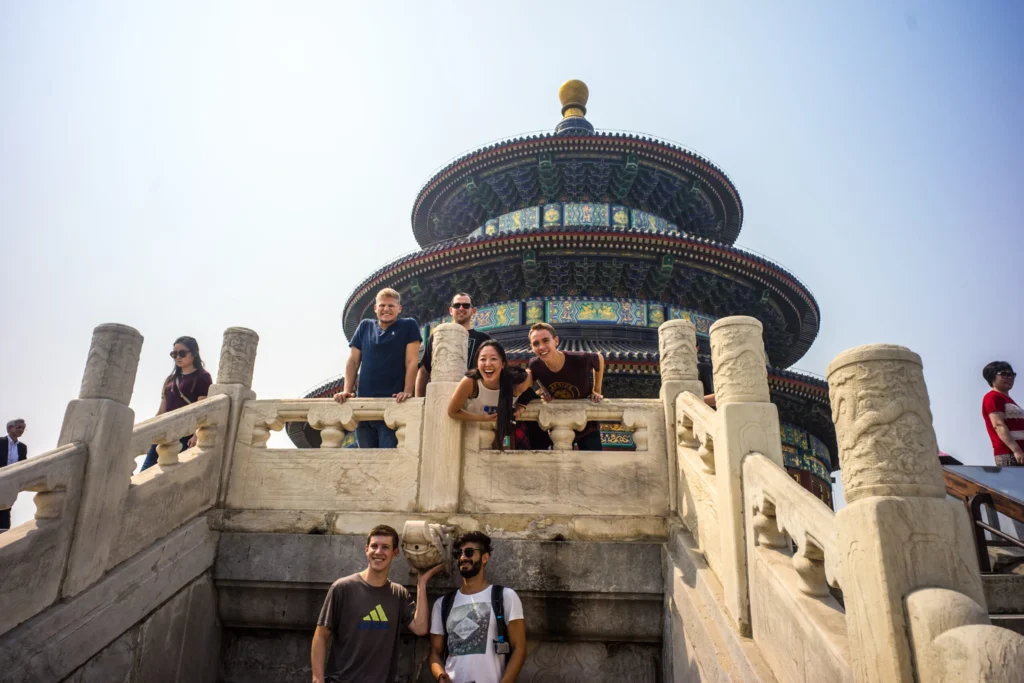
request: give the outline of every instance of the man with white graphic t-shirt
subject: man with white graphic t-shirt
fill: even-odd
[[[443,683],[514,683],[523,666],[526,656],[526,635],[521,600],[511,588],[492,587],[486,580],[484,571],[491,554],[491,539],[482,532],[475,531],[464,534],[456,541],[454,554],[464,583],[459,590],[435,601],[432,611],[430,669],[434,679]]]

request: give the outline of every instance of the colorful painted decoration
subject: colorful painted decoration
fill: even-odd
[[[544,301],[537,299],[531,299],[526,301],[526,325],[532,325],[536,323],[545,321],[544,314]]]
[[[561,226],[561,204],[549,204],[544,206],[543,211],[543,228],[557,227]]]
[[[654,303],[648,303],[648,326],[657,328],[663,323],[665,322],[665,305]]]
[[[530,207],[508,213],[489,220],[471,233],[467,237],[494,236],[501,234],[544,228],[599,226],[626,229],[632,228],[674,234],[680,232],[676,225],[654,214],[620,205],[611,205],[603,203],[579,202],[575,203],[553,203]]]
[[[563,205],[563,225],[568,226],[609,226],[609,205],[593,203],[567,203]]]
[[[787,423],[780,423],[780,435],[785,465],[808,472],[826,481],[830,481],[829,471],[825,464],[830,461],[828,450],[821,441],[800,427]]]
[[[562,299],[546,301],[547,320],[550,324],[569,323],[610,323],[626,325],[647,326],[646,302],[634,300],[607,300]]]
[[[668,319],[673,320],[681,319],[689,321],[694,324],[698,335],[703,336],[709,336],[710,326],[715,322],[716,318],[676,306],[670,304],[668,314]]]
[[[478,307],[473,326],[478,330],[485,331],[490,329],[521,325],[521,304],[517,301],[512,301]]]
[[[658,216],[641,210],[632,209],[632,227],[635,229],[649,230],[659,232],[679,232],[678,227],[674,224]]]

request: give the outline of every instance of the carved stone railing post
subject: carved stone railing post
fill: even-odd
[[[57,445],[84,442],[88,449],[84,480],[62,593],[65,598],[77,595],[102,576],[121,521],[121,507],[129,487],[133,463],[128,454],[134,422],[134,411],[129,407],[143,341],[142,335],[131,327],[115,324],[104,324],[94,329],[79,399],[69,402]]]
[[[231,402],[227,427],[222,434],[224,438],[220,471],[220,485],[218,495],[218,504],[222,504],[226,496],[229,477],[235,449],[244,401],[255,399],[256,395],[251,388],[259,337],[253,330],[241,327],[231,327],[224,331],[216,383],[210,388],[209,396],[223,394],[229,396]]]
[[[891,345],[867,345],[839,354],[828,367],[828,379],[847,506],[836,515],[853,675],[855,682],[914,682],[914,660],[903,602],[918,588],[944,588],[962,593],[983,608],[985,600],[969,522],[960,505],[946,500],[920,356],[903,347]]]
[[[307,416],[307,422],[312,428],[320,431],[322,449],[340,448],[346,433],[355,431],[357,424],[351,404],[330,403],[317,405],[311,408]]]
[[[446,322],[433,330],[434,337],[431,379],[427,386],[424,403],[422,447],[420,465],[420,507],[422,511],[454,511],[458,508],[462,466],[463,423],[449,417],[447,413],[448,402],[466,371],[468,350],[468,332],[458,324]]]
[[[541,429],[549,430],[554,450],[571,450],[575,436],[575,432],[583,430],[587,423],[586,410],[585,406],[577,403],[543,403],[539,410],[538,423]]]
[[[711,326],[710,331],[717,414],[719,424],[714,441],[714,455],[716,487],[716,501],[720,519],[723,585],[726,608],[736,628],[745,635],[750,633],[749,595],[742,487],[742,461],[749,453],[760,453],[784,468],[777,408],[771,403],[767,375],[767,362],[762,335],[762,325],[755,317],[735,316],[721,319]]]
[[[659,328],[659,345],[661,386],[659,396],[663,404],[668,441],[669,491],[671,511],[678,511],[679,505],[677,489],[678,485],[677,453],[676,440],[677,431],[676,398],[681,392],[690,392],[700,396],[704,393],[702,384],[699,378],[695,327],[691,322],[683,320],[673,320],[663,323]]]
[[[915,652],[916,680],[922,683],[938,683],[954,681],[976,681],[980,683],[1019,683],[1024,677],[1024,637],[1007,628],[992,626],[986,610],[964,594],[941,588],[921,588],[908,595],[905,602],[909,621],[910,638]]]

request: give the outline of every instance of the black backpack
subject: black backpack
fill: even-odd
[[[499,585],[491,585],[491,608],[496,621],[497,641],[496,648],[501,655],[501,644],[505,645],[506,652],[503,653],[506,665],[511,654],[511,649],[509,645],[507,625],[504,618],[503,587]],[[447,620],[453,607],[456,591],[452,591],[442,597],[441,614],[442,626],[444,630],[445,642],[443,659],[447,661],[449,652],[448,641]]]

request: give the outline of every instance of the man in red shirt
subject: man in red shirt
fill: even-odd
[[[996,361],[984,366],[983,376],[992,389],[983,397],[982,412],[993,447],[995,461],[998,466],[1024,466],[1024,412],[1008,394],[1013,387],[1016,374],[1008,362]]]

